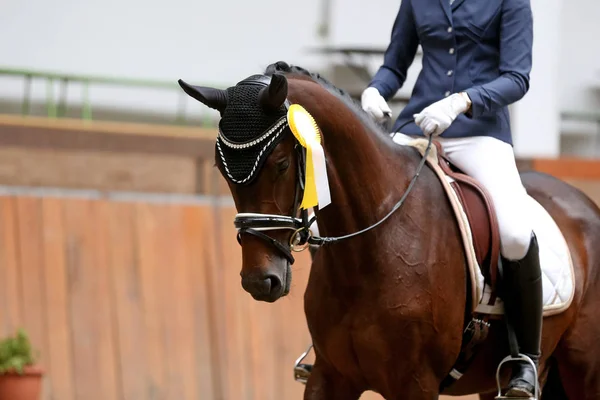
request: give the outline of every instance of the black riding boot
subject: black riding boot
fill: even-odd
[[[532,233],[529,249],[524,258],[516,261],[503,259],[503,275],[502,279],[503,299],[505,306],[505,314],[507,321],[514,329],[519,348],[519,352],[528,356],[533,360],[537,368],[540,356],[543,302],[542,293],[542,279],[539,258],[539,250],[536,235]],[[530,363],[512,361],[513,371],[505,397],[535,397],[535,374]]]

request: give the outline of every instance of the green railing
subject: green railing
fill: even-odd
[[[186,109],[185,105],[189,98],[181,89],[175,80],[167,81],[91,75],[72,74],[37,70],[6,68],[0,67],[0,76],[10,76],[23,78],[24,83],[21,110],[22,115],[29,115],[31,110],[31,86],[34,79],[46,80],[46,96],[45,107],[49,118],[61,117],[65,115],[67,108],[67,100],[68,84],[73,83],[78,83],[82,85],[81,110],[81,119],[92,120],[92,105],[90,99],[90,87],[94,85],[133,87],[152,89],[161,89],[169,91],[177,91],[179,95],[175,123],[180,124],[186,124]],[[54,90],[56,82],[59,82],[59,95],[56,102]],[[213,125],[207,115],[203,120],[203,125]],[[227,85],[213,85],[212,87],[223,88]]]

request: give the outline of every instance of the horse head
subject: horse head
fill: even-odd
[[[332,86],[323,88],[323,78],[317,83],[314,75],[299,67],[291,67],[282,61],[268,66],[264,74],[253,75],[224,90],[190,85],[180,80],[179,83],[186,93],[205,105],[218,111],[221,116],[215,148],[216,165],[228,184],[238,213],[235,220],[243,261],[241,273],[242,287],[257,300],[273,302],[289,293],[291,281],[291,266],[294,262],[293,252],[306,249],[310,236],[308,210],[301,207],[304,191],[307,151],[292,134],[288,118],[290,105],[302,103],[326,129],[332,114],[336,116],[336,126],[363,138],[367,138],[357,127],[355,114],[348,113],[349,108],[344,106],[336,110],[330,96],[344,93]],[[331,149],[328,157],[336,152],[347,152],[344,156],[338,154],[338,158],[352,157],[349,147]],[[368,154],[359,152],[357,162],[376,164]],[[365,114],[363,121],[374,129],[379,129]],[[357,199],[346,200],[341,192],[336,198],[347,204]],[[335,169],[328,164],[328,175],[336,175]]]
[[[209,107],[219,111],[221,116],[215,150],[216,165],[229,185],[238,213],[235,223],[238,230],[238,240],[242,248],[242,261],[241,279],[243,288],[257,300],[272,302],[289,293],[291,281],[291,265],[294,261],[290,246],[290,235],[301,228],[301,220],[297,218],[299,202],[302,195],[302,172],[299,165],[303,155],[301,149],[290,132],[286,116],[289,105],[287,80],[284,75],[276,73],[271,76],[263,75],[253,75],[224,90],[190,85],[180,80],[180,85],[187,94]]]

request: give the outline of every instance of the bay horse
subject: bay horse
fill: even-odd
[[[464,328],[470,317],[469,282],[465,253],[456,218],[441,183],[430,167],[423,167],[423,155],[413,147],[396,144],[387,132],[370,119],[353,99],[319,75],[281,61],[225,90],[178,82],[187,94],[220,113],[219,132],[215,147],[216,166],[227,181],[238,213],[235,221],[242,253],[241,285],[255,300],[273,302],[290,293],[292,249],[299,250],[311,240],[307,210],[298,208],[304,188],[306,153],[290,131],[285,111],[293,104],[301,105],[313,117],[321,132],[332,203],[324,208],[315,207],[316,224],[322,239],[348,236],[346,240],[322,240],[314,257],[304,297],[305,316],[315,350],[315,362],[303,393],[306,400],[357,400],[364,391],[375,391],[387,399],[431,400],[442,394],[455,395],[480,394],[481,399],[492,399],[496,393],[496,366],[510,352],[503,318],[489,320],[489,332],[462,377],[448,386],[441,385],[455,366],[463,347]],[[521,175],[527,190],[550,214],[562,232],[570,250],[575,278],[574,296],[567,310],[544,318],[539,380],[543,399],[600,399],[600,245],[600,209],[579,190],[553,177],[535,172],[526,172]]]

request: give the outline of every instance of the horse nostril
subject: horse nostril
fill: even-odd
[[[276,276],[270,276],[266,279],[271,282],[269,283],[270,288],[270,292],[273,293],[277,293],[281,290],[282,284],[280,279]]]
[[[257,280],[256,285],[256,290],[257,294],[262,294],[266,295],[270,293],[271,291],[271,280],[268,278],[264,278],[266,279]]]
[[[275,296],[279,297],[281,294],[283,285],[281,279],[275,275],[261,275],[257,276],[249,275],[246,276],[242,275],[242,288],[254,296],[259,298]]]

